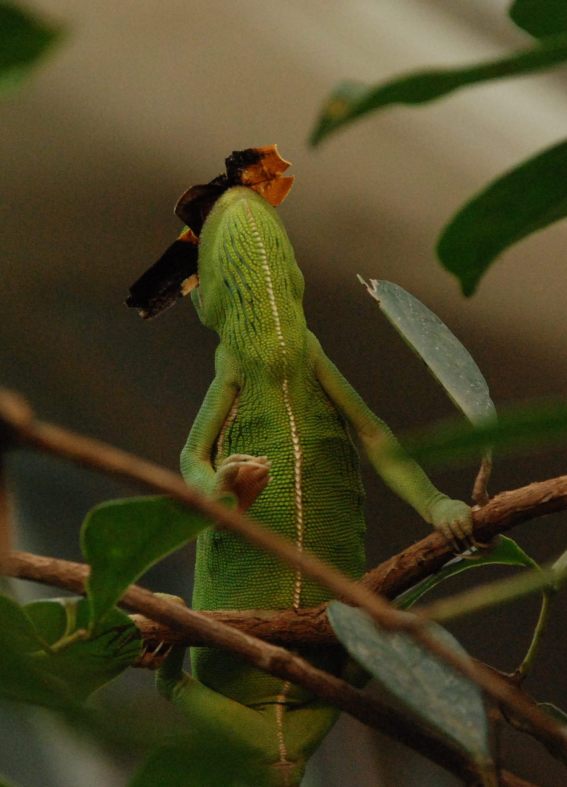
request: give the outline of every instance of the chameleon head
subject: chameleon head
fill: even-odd
[[[226,277],[221,271],[220,278],[233,295],[240,293],[246,297],[252,294],[252,279],[248,280],[246,270],[260,257],[267,280],[275,247],[275,257],[280,258],[283,246],[293,262],[293,253],[283,227],[270,207],[280,205],[291,188],[294,178],[283,174],[291,164],[280,156],[276,145],[235,151],[225,159],[225,172],[206,184],[192,186],[179,198],[174,212],[186,225],[178,238],[165,252],[131,287],[125,304],[137,309],[142,318],[149,319],[171,307],[181,296],[189,294],[199,283],[202,272],[208,271],[204,278],[208,281],[206,306],[202,288],[193,299],[203,323],[216,329],[220,328],[219,315],[224,312],[223,305],[231,306],[222,287],[215,283],[214,265],[228,273]],[[232,269],[240,258],[241,287],[237,286]],[[208,239],[201,254],[200,239],[202,230]],[[292,296],[301,287],[297,280],[291,290]],[[292,278],[299,279],[301,273],[292,270]],[[215,245],[213,236],[222,237],[223,241]]]

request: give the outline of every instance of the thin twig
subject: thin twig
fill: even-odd
[[[0,414],[6,430],[13,429],[21,444],[68,459],[76,463],[130,480],[147,488],[168,495],[191,508],[195,508],[215,522],[240,535],[253,544],[276,555],[282,560],[328,588],[334,595],[362,608],[378,623],[389,630],[407,630],[427,649],[484,689],[487,693],[556,740],[558,745],[567,746],[567,731],[529,704],[518,690],[499,681],[486,669],[473,664],[468,658],[458,655],[431,636],[423,621],[415,616],[395,610],[385,599],[374,594],[361,584],[353,583],[335,569],[309,554],[300,552],[293,544],[256,523],[251,519],[225,507],[184,483],[180,477],[161,467],[103,443],[30,418],[26,406],[20,410],[9,393],[0,396]],[[214,627],[221,625],[185,609],[184,615],[194,618],[195,628],[205,632],[211,644],[237,652],[260,669],[268,669],[261,648],[272,647],[226,626],[221,626],[225,639]],[[167,624],[171,624],[171,614],[159,614],[154,601],[143,611],[154,619]],[[278,667],[277,658],[268,670],[274,674],[285,677],[273,669]],[[195,615],[201,618],[199,625],[195,621]],[[251,641],[234,638],[235,634]],[[286,679],[296,680],[287,674]]]

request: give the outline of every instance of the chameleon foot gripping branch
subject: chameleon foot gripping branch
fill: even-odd
[[[179,201],[176,212],[188,225],[159,261],[132,286],[128,302],[145,318],[155,316],[189,291],[201,322],[217,332],[216,373],[180,456],[183,478],[212,495],[233,492],[241,508],[272,529],[358,580],[364,569],[364,537],[363,494],[357,454],[348,429],[355,432],[374,467],[390,487],[436,527],[471,526],[470,508],[441,494],[412,460],[390,449],[397,442],[385,424],[373,414],[324,353],[316,337],[307,328],[302,303],[304,284],[289,238],[274,208],[291,188],[292,179],[283,175],[288,166],[273,146],[234,152],[226,161],[226,172],[205,185],[192,187]],[[187,775],[187,785],[228,787],[234,785],[289,787],[299,784],[307,761],[339,714],[297,686],[256,670],[232,654],[209,648],[192,648],[192,678],[182,671],[183,652],[175,648],[160,671],[159,684],[163,693],[179,705],[188,719],[194,772]],[[196,610],[312,607],[329,598],[327,590],[228,531],[210,529],[198,537],[193,605]],[[344,657],[336,651],[301,652],[318,666],[338,674],[344,668]],[[214,774],[220,760],[223,776]]]

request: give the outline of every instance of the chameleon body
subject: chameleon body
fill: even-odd
[[[396,440],[382,421],[373,414],[324,353],[318,340],[307,328],[302,303],[304,284],[289,238],[274,208],[250,187],[229,188],[215,203],[204,223],[199,242],[198,287],[190,294],[201,321],[219,335],[214,378],[180,457],[183,478],[211,494],[234,491],[242,509],[304,550],[310,550],[356,580],[364,570],[364,537],[363,494],[357,453],[348,429],[356,434],[373,466],[389,486],[432,524],[460,536],[469,527],[470,508],[441,494],[412,460],[389,451]],[[187,785],[267,785],[291,787],[300,783],[307,759],[336,720],[337,712],[298,687],[257,670],[226,651],[196,647],[191,654],[193,678],[182,672],[183,653],[176,649],[167,659],[158,676],[161,690],[181,707],[189,721],[194,773],[188,774]],[[210,529],[198,537],[193,607],[197,609],[295,608],[315,605],[329,598],[328,591],[226,530]],[[342,665],[336,653],[302,653],[316,664],[337,673]]]

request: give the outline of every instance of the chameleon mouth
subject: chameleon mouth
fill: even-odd
[[[199,238],[204,222],[217,200],[232,186],[245,186],[257,192],[273,206],[281,205],[293,185],[294,177],[282,175],[291,164],[282,158],[275,145],[235,151],[225,159],[225,172],[207,183],[193,186],[182,195],[175,206],[175,214],[187,225],[174,243],[169,246],[161,257],[130,287],[126,305],[136,309],[143,319],[153,318],[175,304],[178,299],[188,294],[199,284],[198,273],[198,250]]]

